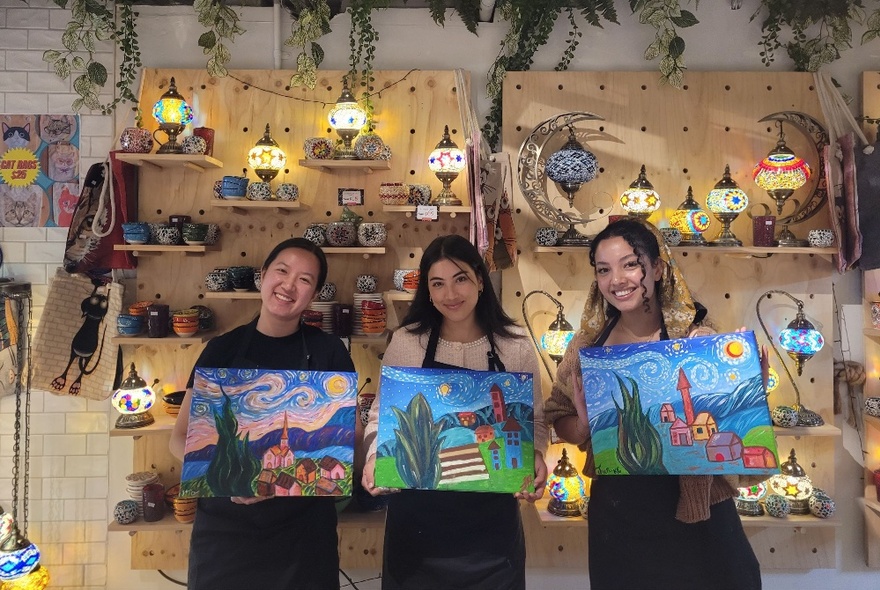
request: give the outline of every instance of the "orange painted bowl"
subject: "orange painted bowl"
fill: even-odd
[[[368,310],[385,310],[386,306],[383,302],[367,300],[361,301],[361,309],[365,311]]]
[[[171,320],[173,325],[178,325],[186,327],[193,326],[199,326],[200,321],[198,317],[175,317]]]
[[[173,330],[177,335],[181,337],[185,337],[194,336],[198,331],[198,324],[196,323],[193,327],[177,325],[178,324],[173,325]]]
[[[185,309],[177,310],[172,313],[172,317],[176,319],[179,318],[191,318],[193,317],[198,318],[200,313],[200,309],[190,308]]]
[[[135,303],[129,306],[129,314],[136,316],[147,316],[147,308],[155,302],[151,301],[143,300]]]
[[[180,484],[178,483],[166,489],[165,494],[165,499],[166,505],[170,508],[174,508],[175,500],[176,500],[180,490]]]

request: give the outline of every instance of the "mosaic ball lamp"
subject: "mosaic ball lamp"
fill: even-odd
[[[466,161],[465,154],[451,139],[448,125],[445,125],[442,139],[428,156],[428,164],[429,168],[441,182],[443,187],[441,191],[431,199],[431,205],[448,206],[458,206],[463,203],[450,188],[451,184],[466,167]]]
[[[551,497],[548,506],[548,511],[552,514],[563,517],[577,517],[581,516],[579,504],[586,494],[585,483],[568,459],[566,451],[563,447],[562,455],[552,473],[548,478],[547,483],[548,490]]]
[[[735,502],[737,513],[748,516],[759,516],[763,514],[764,510],[761,504],[761,500],[765,497],[767,490],[766,484],[762,482],[757,484],[745,487],[738,488],[738,495]]]
[[[779,334],[778,339],[781,346],[794,361],[798,376],[802,376],[803,364],[811,358],[824,347],[824,337],[805,316],[800,305],[796,317]]]
[[[121,414],[116,423],[116,428],[126,429],[143,427],[153,423],[154,419],[150,411],[156,401],[156,396],[152,388],[137,374],[134,363],[131,363],[129,374],[114,393],[111,398],[112,405]]]
[[[250,167],[263,182],[268,182],[275,178],[279,172],[284,168],[287,162],[287,158],[285,152],[281,149],[276,141],[271,137],[269,124],[267,123],[263,136],[248,153],[248,164]]]
[[[731,177],[729,165],[727,164],[722,178],[707,195],[707,207],[710,211],[723,225],[719,235],[707,245],[714,246],[742,246],[742,242],[737,238],[730,228],[731,224],[748,205],[749,200],[745,192],[740,189],[737,184]]]
[[[367,113],[357,102],[347,86],[347,82],[344,82],[343,89],[333,108],[329,111],[328,118],[329,124],[337,133],[343,141],[342,147],[338,145],[333,155],[334,159],[357,159],[352,146],[352,142],[367,122]]]
[[[549,156],[545,162],[544,169],[547,178],[557,183],[567,195],[569,207],[573,207],[574,195],[584,183],[591,181],[597,176],[599,169],[598,160],[592,152],[586,149],[578,142],[573,129],[569,127],[569,139],[560,149]]]
[[[540,343],[542,348],[558,365],[561,361],[568,346],[575,334],[574,327],[564,318],[562,309],[558,309],[556,318],[550,325],[545,333],[541,336]]]
[[[0,547],[0,581],[7,582],[21,578],[29,573],[38,566],[40,558],[40,552],[37,546],[21,535],[15,527],[14,532],[6,538]]]
[[[177,137],[193,119],[193,110],[179,93],[177,89],[174,77],[171,77],[169,88],[153,106],[152,115],[159,124],[159,129],[168,135],[168,141],[157,150],[157,154],[180,154],[184,153],[182,145],[177,143]]]
[[[2,590],[43,590],[48,587],[50,581],[50,577],[47,569],[39,564],[27,574],[14,580],[3,583]]]
[[[771,477],[768,481],[769,492],[783,496],[788,500],[791,506],[791,513],[803,515],[810,514],[809,499],[813,492],[812,482],[803,469],[797,462],[795,451],[792,447],[788,460],[780,465],[780,473]]]
[[[680,231],[682,238],[680,245],[693,246],[706,246],[707,242],[703,235],[708,230],[710,223],[710,219],[707,213],[701,208],[694,198],[692,187],[688,186],[686,198],[670,216],[670,225]]]
[[[646,178],[646,167],[642,165],[638,176],[621,195],[619,200],[622,207],[631,217],[636,217],[646,221],[661,205],[660,197],[651,182]]]

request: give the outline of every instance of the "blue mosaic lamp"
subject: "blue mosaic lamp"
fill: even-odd
[[[38,566],[40,557],[40,552],[36,545],[20,534],[16,526],[0,546],[0,581],[7,582],[19,579],[28,574]]]
[[[50,581],[50,577],[46,568],[38,564],[31,572],[15,580],[3,583],[2,590],[43,590],[48,587]]]
[[[586,495],[585,483],[569,460],[565,448],[562,448],[562,455],[552,473],[548,478],[547,485],[550,496],[550,500],[548,504],[548,512],[557,516],[566,517],[576,517],[581,516],[580,504]]]
[[[729,164],[726,167],[722,178],[707,195],[707,209],[724,225],[716,239],[707,244],[711,246],[742,246],[742,242],[737,238],[730,228],[731,224],[748,205],[749,200],[746,194],[731,177]]]
[[[177,143],[177,138],[187,125],[192,122],[194,115],[192,109],[178,92],[174,77],[171,77],[169,88],[154,105],[152,112],[153,116],[159,124],[159,129],[168,135],[168,141],[157,150],[157,154],[180,154],[184,153],[182,145]]]
[[[680,245],[689,246],[706,246],[707,242],[703,235],[708,230],[710,223],[710,219],[707,213],[702,209],[694,198],[692,187],[688,186],[686,199],[670,216],[670,226],[680,231],[682,238]]]
[[[551,180],[557,183],[567,195],[570,207],[572,207],[575,194],[583,184],[592,180],[597,176],[599,167],[597,158],[593,153],[583,147],[577,140],[573,128],[569,125],[569,137],[566,143],[560,149],[549,156],[545,163],[545,174]]]
[[[451,189],[451,184],[466,167],[466,155],[451,139],[448,125],[445,125],[443,137],[428,157],[428,167],[442,183],[442,190],[430,200],[430,204],[441,206],[461,206],[462,202]]]
[[[661,201],[660,197],[653,185],[646,177],[646,166],[642,165],[638,176],[621,195],[619,200],[622,207],[630,217],[635,217],[647,221],[650,216],[660,207]]]

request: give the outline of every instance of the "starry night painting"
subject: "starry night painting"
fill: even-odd
[[[778,473],[778,453],[760,367],[759,350],[753,331],[674,340],[579,349],[583,381],[597,475],[662,475],[737,474],[760,475]]]
[[[286,371],[252,369],[196,368],[180,489],[180,497],[200,497],[351,496],[357,388],[357,374],[342,372]]]
[[[533,489],[534,469],[534,404],[532,374],[448,369],[434,369],[382,366],[380,394],[377,398],[379,409],[378,451],[375,472],[376,485],[391,488],[444,490],[510,493]]]

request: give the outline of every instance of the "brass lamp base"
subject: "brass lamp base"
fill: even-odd
[[[738,514],[746,516],[760,516],[764,514],[764,510],[762,504],[756,500],[749,500],[741,498],[737,498],[735,501],[736,511]]]
[[[778,235],[774,240],[774,244],[780,247],[809,247],[809,241],[805,239],[798,239],[786,224],[782,229]]]
[[[155,421],[153,416],[150,411],[136,414],[124,414],[120,415],[115,424],[115,427],[119,429],[131,429],[143,427],[153,424]]]
[[[548,505],[548,512],[556,516],[565,517],[581,517],[582,515],[579,507],[580,501],[563,501],[551,498]]]
[[[568,230],[558,237],[556,244],[558,246],[566,246],[589,247],[592,241],[591,238],[579,233],[574,227],[574,224],[570,224]]]
[[[177,124],[161,123],[158,130],[164,132],[168,137],[168,141],[160,146],[156,153],[159,154],[180,154],[184,153],[182,145],[176,142],[178,137],[185,127]]]
[[[798,499],[786,498],[790,504],[791,510],[791,515],[806,515],[811,514],[809,506],[809,499]]]
[[[818,413],[811,410],[802,405],[795,406],[798,417],[797,425],[802,426],[815,427],[824,425],[824,419]]]
[[[462,206],[462,201],[446,186],[444,186],[443,190],[430,200],[430,204],[440,206]]]
[[[727,247],[742,246],[742,242],[735,235],[730,228],[731,224],[738,215],[737,213],[715,213],[715,217],[723,224],[722,229],[718,236],[707,244],[708,246]]]
[[[682,232],[682,239],[678,245],[685,246],[704,246],[708,245],[707,241],[702,234],[698,233]]]

